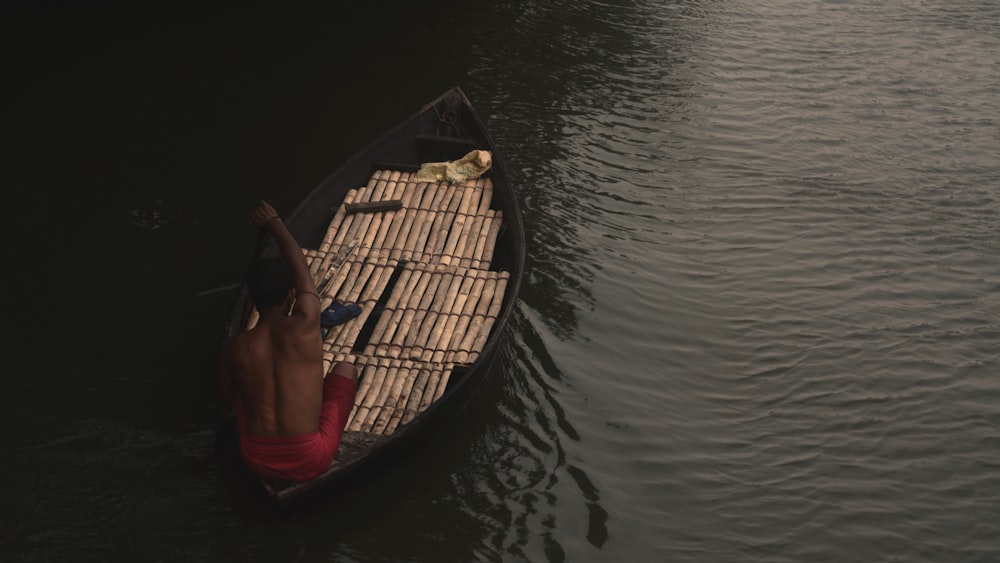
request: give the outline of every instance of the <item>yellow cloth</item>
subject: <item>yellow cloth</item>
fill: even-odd
[[[480,150],[473,150],[460,159],[454,161],[426,163],[422,164],[415,177],[416,181],[427,182],[436,182],[444,180],[455,183],[462,182],[482,176],[492,166],[492,157],[490,151]]]

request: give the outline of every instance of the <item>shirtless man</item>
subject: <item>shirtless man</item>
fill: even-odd
[[[262,201],[250,216],[250,224],[273,235],[283,258],[258,259],[247,273],[247,284],[250,296],[260,316],[254,328],[233,338],[224,345],[222,367],[222,397],[224,413],[235,412],[242,458],[248,468],[259,476],[294,481],[305,481],[317,477],[330,467],[352,407],[357,386],[357,372],[353,364],[338,362],[324,380],[323,374],[320,300],[303,253],[271,205]]]

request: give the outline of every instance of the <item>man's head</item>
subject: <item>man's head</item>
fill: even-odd
[[[271,308],[285,303],[293,284],[291,269],[282,258],[259,258],[252,263],[247,273],[246,282],[251,296],[258,309],[265,308]]]

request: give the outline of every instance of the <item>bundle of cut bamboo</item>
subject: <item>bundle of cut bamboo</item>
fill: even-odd
[[[503,225],[502,212],[491,208],[493,187],[488,178],[458,184],[415,182],[409,172],[378,170],[364,187],[350,190],[335,213],[319,248],[304,250],[324,308],[336,301],[361,305],[362,314],[329,330],[324,338],[324,370],[328,373],[335,361],[353,361],[362,377],[347,429],[388,435],[441,398],[456,367],[476,361],[499,314],[510,273],[491,270],[495,247]],[[251,329],[258,319],[254,311],[247,326]],[[366,326],[371,329],[364,342],[359,341]]]

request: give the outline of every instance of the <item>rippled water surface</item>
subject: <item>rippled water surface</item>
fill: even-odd
[[[14,239],[17,336],[10,341],[20,367],[8,374],[2,435],[9,449],[0,473],[0,552],[5,560],[606,561],[986,561],[1000,559],[1000,9],[986,1],[522,1],[357,8],[245,8],[238,12],[93,8],[98,13],[20,10],[30,22],[60,22],[50,36],[26,34],[11,58],[19,86],[4,109],[11,136],[4,183],[14,198],[7,216],[26,235]],[[243,217],[261,196],[288,211],[343,159],[442,90],[460,84],[482,113],[511,168],[528,227],[528,274],[515,319],[488,383],[457,424],[395,470],[324,506],[290,516],[272,513],[227,469],[211,462],[214,354],[236,282],[254,244]]]

